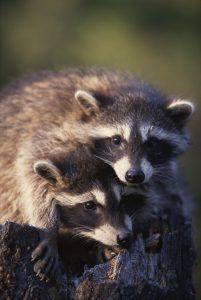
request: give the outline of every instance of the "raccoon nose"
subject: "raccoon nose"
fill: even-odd
[[[117,235],[117,241],[118,245],[122,248],[129,249],[129,248],[131,245],[131,235],[129,234],[125,235],[127,236],[123,236]]]
[[[145,178],[145,174],[140,170],[134,170],[130,169],[132,170],[128,170],[125,176],[126,180],[130,183],[132,183],[139,184],[143,182]]]

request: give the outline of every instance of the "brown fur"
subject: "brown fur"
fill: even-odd
[[[80,142],[83,143],[88,142],[86,133],[87,127],[94,126],[93,122],[90,124],[75,101],[74,94],[77,89],[82,89],[88,91],[110,95],[114,95],[131,83],[133,79],[130,75],[121,74],[104,70],[92,70],[84,71],[74,70],[67,73],[56,73],[46,72],[39,75],[29,76],[5,89],[0,96],[0,167],[1,171],[0,176],[0,222],[4,222],[8,219],[19,222],[28,222],[34,225],[42,227],[47,227],[51,225],[51,220],[48,216],[50,207],[49,190],[49,186],[33,172],[33,163],[39,159],[44,159],[57,152],[68,151],[75,149]]]

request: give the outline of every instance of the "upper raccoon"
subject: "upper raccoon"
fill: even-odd
[[[1,110],[1,144],[5,143],[1,150],[3,156],[12,147],[14,141],[18,152],[14,156],[19,158],[19,153],[25,153],[24,145],[32,139],[34,133],[44,130],[50,133],[55,132],[63,145],[70,139],[84,143],[94,148],[94,154],[98,156],[113,167],[119,179],[126,184],[140,184],[148,181],[154,176],[160,177],[162,167],[163,173],[171,171],[170,163],[179,154],[185,150],[188,143],[188,139],[183,131],[183,127],[193,110],[192,102],[178,99],[171,99],[149,86],[139,81],[131,75],[99,69],[82,71],[76,70],[67,73],[45,73],[25,79],[2,93],[0,106]],[[7,159],[3,162],[4,170],[8,169],[7,162],[13,161],[13,150],[12,149]],[[44,142],[44,148],[48,146]],[[10,127],[15,124],[14,128]]]
[[[173,98],[167,97],[162,93],[130,76],[113,74],[115,80],[111,82],[111,74],[106,73],[104,78],[105,90],[95,89],[79,90],[74,94],[81,107],[91,115],[91,124],[95,124],[88,132],[92,142],[92,150],[95,156],[102,160],[113,168],[121,182],[130,186],[125,190],[130,193],[148,183],[149,187],[148,197],[156,202],[156,211],[160,206],[164,208],[164,203],[171,204],[173,199],[178,199],[178,201],[173,201],[174,205],[180,203],[181,212],[185,214],[189,212],[190,197],[184,187],[183,176],[179,168],[177,160],[178,156],[184,152],[189,144],[189,138],[184,129],[194,110],[194,105],[189,101],[177,98]],[[99,74],[97,74],[97,80],[99,80]]]
[[[108,114],[99,114],[96,120],[97,126],[89,133],[92,137],[93,143],[93,152],[95,156],[102,160],[113,168],[121,182],[134,187],[125,189],[129,193],[133,193],[138,185],[139,189],[145,184],[149,184],[148,197],[151,202],[155,199],[156,207],[156,211],[163,210],[166,204],[168,208],[179,204],[179,208],[182,214],[189,214],[189,208],[191,204],[191,198],[187,192],[182,173],[180,170],[177,159],[179,155],[185,151],[189,144],[189,137],[184,129],[187,122],[191,116],[194,110],[194,106],[190,101],[174,98],[168,98],[146,85],[141,84],[133,79],[133,85],[128,81],[118,93],[116,89],[110,93],[110,98],[108,98],[107,107]],[[92,95],[82,91],[80,91],[75,94],[80,99],[84,99],[90,107],[95,103],[99,110],[106,104],[102,101],[100,105],[101,95],[92,94],[95,99],[91,99]]]
[[[95,143],[94,154],[108,164],[112,166],[120,180],[127,184],[139,184],[149,182],[153,176],[163,180],[162,176],[168,172],[168,174],[174,172],[174,162],[179,154],[181,154],[187,148],[189,140],[183,128],[187,120],[193,112],[193,106],[191,102],[178,99],[170,100],[163,98],[160,101],[148,95],[135,96],[137,95],[130,90],[127,94],[119,95],[118,99],[112,106],[108,108],[108,116],[105,116],[105,125],[100,125],[99,128],[94,128],[94,141]],[[116,114],[112,113],[112,110],[116,112]],[[146,89],[141,92],[146,92]]]

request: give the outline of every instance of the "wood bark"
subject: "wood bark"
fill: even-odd
[[[86,269],[84,273],[79,277],[66,272],[62,264],[60,266],[57,278],[54,282],[49,282],[41,281],[35,274],[33,270],[33,264],[31,261],[31,252],[36,246],[39,240],[39,230],[30,226],[7,222],[0,227],[0,299],[74,299],[78,300],[87,299],[135,299],[152,299],[195,299],[195,293],[192,281],[192,273],[195,257],[195,253],[192,240],[192,231],[190,219],[179,221],[176,217],[168,226],[162,222],[163,229],[161,234],[160,247],[154,250],[147,250],[142,234],[138,234],[133,244],[131,252],[125,251],[119,254],[109,262]]]

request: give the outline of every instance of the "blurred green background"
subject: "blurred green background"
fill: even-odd
[[[192,99],[197,105],[197,111],[190,125],[192,135],[193,145],[183,159],[183,163],[187,177],[190,183],[190,187],[195,197],[194,223],[195,231],[195,238],[199,254],[201,251],[199,231],[201,224],[201,208],[200,204],[201,194],[201,184],[199,174],[201,167],[201,114],[199,110],[199,103],[201,99],[200,83],[201,79],[201,0],[170,0],[166,1],[158,0],[72,0],[0,0],[1,48],[0,61],[0,87],[25,73],[45,69],[64,69],[70,66],[108,66],[130,71],[161,88],[169,94],[174,94]],[[201,265],[199,262],[195,269],[195,279],[200,295],[199,284],[201,280]]]

